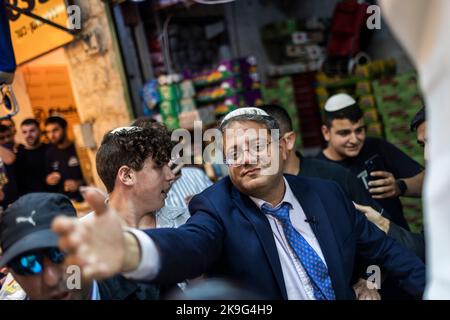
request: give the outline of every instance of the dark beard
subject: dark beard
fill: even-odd
[[[63,144],[66,139],[66,134],[65,134],[61,136],[62,137],[53,144],[58,145]]]
[[[27,142],[29,146],[30,147],[34,147],[32,148],[39,146],[40,142],[40,139],[38,138],[34,140],[33,139],[32,143],[28,143],[28,140]]]

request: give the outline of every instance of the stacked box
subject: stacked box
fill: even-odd
[[[323,143],[323,139],[321,131],[322,120],[315,93],[316,76],[316,72],[309,72],[307,73],[298,74],[292,76],[295,101],[297,107],[303,140],[303,146],[306,148],[315,148],[322,147]]]
[[[160,100],[159,105],[159,109],[163,122],[169,129],[173,130],[180,127],[180,122],[179,115],[183,113],[188,113],[196,110],[196,105],[194,100],[195,90],[194,86],[190,80],[182,80],[180,75],[170,75],[168,76],[161,76],[159,79],[158,93]]]
[[[418,145],[416,141],[416,133],[411,132],[409,125],[411,120],[423,105],[422,97],[417,82],[417,76],[413,71],[394,77],[372,82],[378,108],[384,124],[386,139],[415,160],[420,164],[424,164],[423,153],[423,148]],[[402,198],[402,203],[404,207],[405,216],[412,229],[417,231],[421,229],[422,215],[421,199]]]
[[[161,101],[159,105],[160,114],[161,114],[164,124],[171,130],[177,129],[179,126],[179,122],[178,115],[181,109],[180,105],[179,100],[181,96],[179,88],[177,84],[168,85],[160,86],[158,91],[161,98]]]
[[[158,90],[161,98],[164,101],[169,101],[180,100],[182,96],[181,91],[181,90],[178,84],[171,84],[169,85],[160,85]]]
[[[283,65],[296,64],[302,67],[305,72],[319,69],[320,61],[325,60],[326,32],[326,28],[328,21],[324,20],[320,21],[313,17],[307,20],[294,20],[294,19],[271,23],[262,27],[261,32],[262,42],[269,60],[275,65]]]
[[[216,116],[218,118],[231,111],[242,106],[251,106],[262,102],[261,94],[260,90],[261,86],[260,78],[256,72],[256,61],[254,57],[241,58],[223,61],[216,67],[212,70],[203,72],[202,74],[192,76],[193,82],[197,89],[196,102],[199,106],[215,106]]]
[[[289,75],[288,77],[283,77],[269,81],[267,85],[262,88],[263,100],[265,104],[276,104],[281,106],[286,109],[292,121],[293,129],[298,135],[296,143],[296,148],[302,148],[302,138],[301,134],[299,118],[297,110],[297,106],[295,103],[294,89],[293,86],[292,79]]]
[[[403,151],[420,163],[423,163],[423,150],[416,142],[415,133],[410,132],[409,127],[409,123],[418,110],[423,106],[423,102],[420,90],[417,84],[417,77],[414,72],[410,72],[388,79],[384,79],[373,83],[374,92],[376,97],[378,109],[382,117],[385,129],[385,133],[386,139],[397,146]]]
[[[334,76],[330,76],[320,72],[317,77],[318,86],[316,92],[317,99],[322,112],[326,101],[330,96],[339,92],[344,92],[349,94],[357,100],[363,111],[367,128],[367,133],[369,136],[384,137],[384,125],[377,106],[377,100],[374,93],[376,89],[377,84],[371,81],[380,77],[392,76],[396,70],[396,65],[395,60],[391,59],[385,60],[376,60],[364,65],[357,65],[352,75],[344,76],[340,75]]]

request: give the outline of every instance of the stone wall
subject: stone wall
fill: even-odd
[[[102,52],[96,53],[90,53],[84,40],[75,41],[66,46],[65,50],[69,66],[69,71],[77,107],[81,122],[92,122],[95,141],[99,145],[104,134],[113,128],[126,125],[130,122],[132,117],[127,100],[127,88],[121,77],[122,68],[120,60],[120,55],[113,42],[113,31],[108,20],[105,4],[99,0],[92,1],[80,1],[81,10],[83,15],[83,34],[96,33],[99,46]],[[88,154],[95,172],[95,151],[89,150]],[[102,185],[96,174],[93,175],[98,186]]]

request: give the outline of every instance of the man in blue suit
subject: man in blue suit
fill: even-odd
[[[61,236],[60,247],[71,253],[68,262],[82,265],[85,277],[101,279],[119,272],[132,279],[171,283],[202,275],[225,277],[239,282],[264,298],[275,299],[307,299],[316,300],[355,299],[355,294],[352,289],[354,260],[357,255],[379,266],[399,282],[399,286],[416,297],[421,297],[425,284],[425,271],[423,263],[412,253],[396,243],[358,213],[337,184],[324,180],[283,175],[283,163],[286,159],[286,147],[283,140],[268,131],[278,129],[278,123],[264,111],[254,108],[243,108],[232,112],[222,121],[221,129],[226,135],[224,139],[224,151],[230,175],[192,199],[189,206],[192,216],[186,224],[177,229],[159,229],[143,231],[132,229],[122,230],[114,211],[92,194],[86,194],[87,199],[96,211],[95,219],[80,223],[61,216],[54,224],[54,230]],[[253,134],[247,134],[252,130],[259,133],[255,141]]]

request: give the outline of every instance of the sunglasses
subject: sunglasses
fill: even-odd
[[[12,260],[8,265],[16,274],[24,276],[35,275],[42,273],[43,269],[43,263],[44,257],[47,257],[52,263],[57,264],[61,264],[64,260],[65,254],[57,248],[49,248],[33,252],[27,253],[20,256]]]

